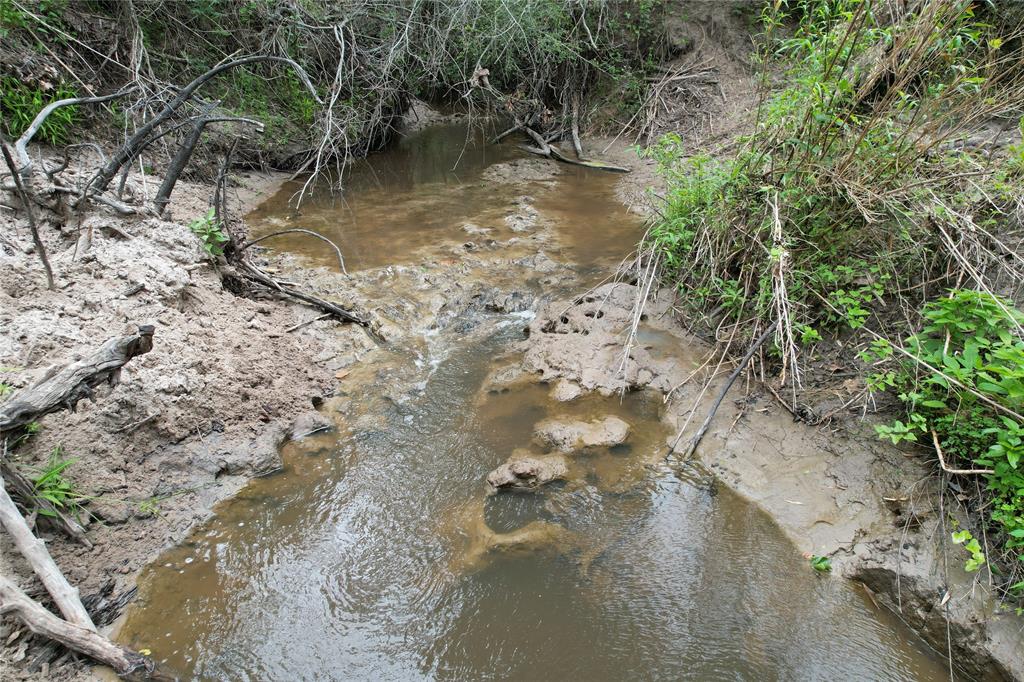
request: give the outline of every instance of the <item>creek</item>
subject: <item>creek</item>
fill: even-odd
[[[169,549],[140,577],[140,592],[118,633],[123,644],[150,650],[171,675],[204,680],[440,679],[595,680],[646,679],[854,679],[929,680],[949,675],[943,663],[889,613],[875,607],[858,588],[837,576],[815,573],[766,514],[699,472],[652,466],[671,434],[661,420],[663,398],[649,391],[609,397],[590,393],[570,402],[553,401],[547,386],[528,381],[494,382],[495,372],[515,365],[527,311],[479,312],[375,351],[353,369],[324,409],[337,428],[285,445],[282,472],[254,480],[179,546]],[[540,242],[569,274],[548,292],[540,276],[519,283],[539,298],[582,291],[610,272],[643,234],[643,220],[625,210],[615,196],[615,175],[568,167],[553,178],[526,185],[506,182],[493,169],[526,156],[512,145],[487,146],[481,133],[448,124],[426,129],[356,166],[343,197],[318,189],[298,211],[288,205],[299,184],[290,182],[248,217],[257,236],[287,226],[319,230],[339,243],[353,272],[443,259],[469,239],[515,240],[526,249],[535,233],[517,227],[515,216],[525,211],[551,227]],[[617,415],[632,426],[627,442],[572,457],[569,481],[533,491],[487,495],[484,477],[520,447],[542,452],[533,435],[536,424],[547,417],[589,419]],[[296,236],[268,243],[318,264],[331,265],[334,253],[324,244]],[[665,353],[688,354],[668,337],[649,332],[642,339]]]

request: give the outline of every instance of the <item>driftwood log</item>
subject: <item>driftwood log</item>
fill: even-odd
[[[76,588],[69,583],[50,555],[44,542],[35,535],[7,492],[4,477],[0,475],[0,522],[44,586],[64,618],[60,618],[29,597],[9,578],[0,575],[0,615],[16,616],[32,631],[110,666],[121,676],[142,675],[149,677],[156,667],[148,658],[118,645],[100,635]],[[131,359],[152,350],[154,327],[142,324],[136,334],[111,338],[89,356],[50,371],[41,381],[17,394],[0,407],[0,441],[3,455],[2,468],[17,483],[11,488],[28,497],[27,504],[35,505],[34,487],[6,461],[7,437],[44,415],[63,409],[73,410],[81,398],[92,397],[92,389],[102,383],[116,384],[121,368]],[[85,533],[75,524],[83,539]]]
[[[141,324],[136,334],[111,338],[89,356],[51,371],[38,383],[19,392],[0,406],[0,438],[9,434],[48,414],[65,409],[73,411],[80,400],[92,397],[92,389],[103,383],[116,384],[119,378],[121,368],[132,358],[150,351],[153,345],[154,326]]]
[[[113,668],[116,673],[123,677],[154,672],[155,666],[149,659],[114,643],[90,629],[63,620],[26,595],[17,585],[4,576],[0,576],[0,614],[16,616],[34,633],[59,642],[69,648],[84,654]]]

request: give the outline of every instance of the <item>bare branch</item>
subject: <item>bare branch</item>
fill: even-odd
[[[278,231],[247,242],[238,249],[242,251],[264,240],[281,235],[291,233],[301,233],[310,235],[328,243],[334,250],[338,259],[339,265],[342,273],[348,275],[345,267],[342,253],[339,247],[333,241],[314,231],[303,229],[289,229]]]
[[[75,105],[101,103],[122,97],[136,90],[136,87],[132,87],[109,95],[97,97],[86,97],[68,98],[51,102],[40,111],[26,130],[14,143],[15,152],[21,165],[19,171],[26,178],[32,166],[32,160],[27,150],[27,146],[48,117],[58,108]]]

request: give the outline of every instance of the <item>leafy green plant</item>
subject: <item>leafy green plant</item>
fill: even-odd
[[[212,207],[205,215],[190,222],[189,227],[192,232],[198,236],[206,253],[212,257],[223,255],[223,246],[229,239],[215,219],[215,212]]]
[[[55,101],[76,96],[74,89],[62,84],[50,92],[45,92],[10,76],[0,78],[0,113],[6,133],[12,137],[18,137],[27,130],[37,114],[47,105]],[[64,144],[69,140],[71,128],[77,120],[77,106],[66,106],[55,110],[47,117],[34,138],[52,145]]]
[[[51,452],[48,463],[32,480],[34,497],[48,502],[59,511],[66,512],[78,517],[81,511],[81,504],[90,498],[79,491],[72,481],[67,478],[65,472],[75,461],[65,458],[62,447],[58,446]],[[44,508],[40,508],[35,511],[45,516],[55,516],[51,510]]]
[[[820,572],[828,572],[832,570],[831,560],[827,556],[813,555],[809,558],[809,563],[814,570]]]
[[[894,442],[935,440],[951,466],[958,462],[985,473],[988,517],[994,531],[989,535],[1019,560],[1024,560],[1024,427],[1015,416],[1024,412],[1024,340],[1020,337],[1024,316],[1010,301],[979,290],[952,290],[948,295],[925,305],[922,311],[923,328],[904,342],[908,357],[900,356],[890,385],[907,409],[907,419],[876,427],[879,435]],[[891,360],[895,358],[879,342],[874,357]],[[974,557],[968,562],[976,571],[979,566]],[[961,543],[971,541],[969,537],[960,533]]]
[[[9,396],[14,390],[13,386],[7,383],[0,381],[0,399],[3,399]]]
[[[966,571],[971,572],[978,571],[986,562],[985,556],[977,539],[967,530],[960,530],[952,533],[951,537],[954,544],[960,545],[962,544],[964,548],[971,556],[966,562],[964,567]]]

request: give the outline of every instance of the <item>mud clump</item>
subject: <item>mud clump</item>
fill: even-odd
[[[498,467],[487,476],[487,483],[493,490],[508,489],[533,489],[558,480],[564,480],[568,473],[568,468],[562,456],[531,457],[514,458]]]
[[[534,434],[538,441],[559,451],[566,452],[582,449],[601,447],[610,447],[624,443],[630,434],[630,424],[615,416],[607,416],[590,422],[553,419],[542,421],[536,426]]]
[[[574,400],[584,393],[582,389],[577,383],[563,379],[559,379],[552,388],[551,393],[551,398],[556,401],[563,402],[568,402]]]

